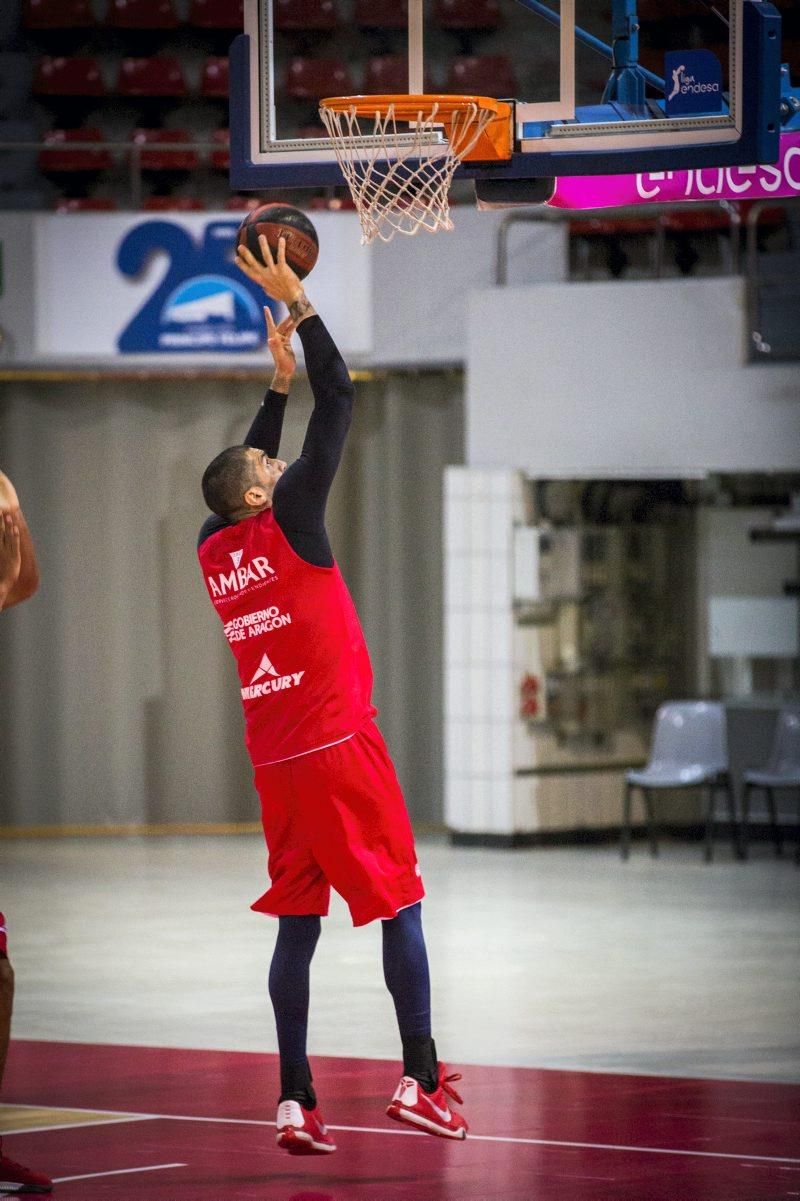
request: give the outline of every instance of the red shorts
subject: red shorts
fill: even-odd
[[[399,910],[419,902],[424,895],[411,826],[397,777],[383,739],[372,720],[353,736],[335,745],[281,762],[255,768],[255,783],[260,796],[271,887],[251,908],[272,915],[327,915],[331,886],[347,901],[355,927],[380,919],[392,919]]]

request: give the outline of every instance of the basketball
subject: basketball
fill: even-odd
[[[258,240],[260,234],[265,235],[273,255],[277,255],[279,238],[283,236],[286,240],[286,261],[300,279],[305,278],[313,268],[317,260],[319,247],[318,238],[315,228],[305,213],[289,205],[280,203],[270,203],[259,207],[248,214],[240,226],[237,235],[237,245],[245,244],[259,262],[263,261]]]

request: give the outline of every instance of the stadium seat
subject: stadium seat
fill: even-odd
[[[210,166],[215,170],[228,171],[230,163],[230,154],[229,150],[230,138],[230,132],[228,128],[213,130],[212,139],[214,145],[209,158]]]
[[[106,22],[111,28],[131,30],[172,30],[178,28],[179,22],[172,0],[110,0],[107,12]]]
[[[84,212],[91,213],[116,211],[118,206],[115,200],[110,197],[61,197],[54,202],[53,208],[56,213],[79,213]]]
[[[24,13],[24,24],[29,30],[42,31],[92,28],[97,24],[91,0],[27,0]]]
[[[571,236],[584,237],[607,237],[641,235],[653,234],[657,228],[657,219],[653,217],[646,217],[636,218],[611,216],[606,218],[583,218],[569,222],[569,231]]]
[[[724,258],[727,269],[731,271],[736,270],[738,250],[738,224],[731,220],[731,214],[720,207],[709,208],[702,207],[690,209],[675,209],[664,212],[659,219],[658,275],[662,273],[665,260],[667,243],[671,243],[674,249],[673,260],[682,275],[689,276],[700,263],[708,261],[709,235],[715,235],[716,259]],[[725,235],[724,240],[718,235]]]
[[[336,9],[333,0],[274,0],[274,23],[276,29],[284,31],[298,31],[311,30],[322,31],[335,29],[338,23]]]
[[[328,211],[332,212],[345,211],[356,211],[356,205],[351,196],[348,195],[332,196],[316,196],[311,198],[308,205],[309,209],[313,211]]]
[[[486,55],[484,56],[459,56],[452,61],[448,76],[447,91],[454,93],[480,95],[501,98],[510,98],[516,96],[516,79],[510,59],[505,55]]]
[[[657,250],[658,218],[649,216],[629,217],[612,215],[599,218],[581,218],[571,221],[568,228],[571,242],[575,250],[576,277],[589,280],[592,275],[592,247],[597,246],[601,250],[602,270],[613,278],[622,278],[633,264],[631,256],[635,247],[629,239],[634,238],[644,249],[648,275],[657,275]]]
[[[184,97],[188,92],[180,61],[172,56],[145,57],[125,58],[120,65],[117,81],[117,91],[121,96],[138,97]]]
[[[358,28],[380,30],[405,29],[408,23],[407,8],[407,3],[400,0],[357,0],[354,15],[354,23]]]
[[[214,99],[218,98],[227,99],[229,95],[229,62],[227,57],[219,56],[212,56],[205,61],[202,72],[200,87],[200,94],[205,97]]]
[[[496,29],[502,23],[497,0],[438,0],[435,10],[435,21],[441,28],[460,31],[465,30],[475,31]]]
[[[155,195],[147,198],[142,205],[142,211],[154,212],[175,211],[185,212],[204,211],[206,206],[202,200],[196,197]]]
[[[262,198],[254,195],[249,195],[235,194],[228,197],[224,206],[225,211],[230,212],[245,212],[252,211],[265,202]]]
[[[243,0],[192,0],[189,16],[189,24],[199,28],[215,30],[243,29]]]
[[[290,60],[285,79],[284,93],[290,98],[297,100],[317,100],[326,96],[353,94],[353,84],[347,66],[343,60],[336,58],[312,58],[297,56]]]
[[[54,57],[46,56],[38,60],[34,76],[33,89],[35,94],[43,96],[74,96],[79,97],[102,96],[106,94],[106,88],[98,61],[95,57],[77,55],[70,57]]]
[[[141,149],[139,159],[140,168],[145,171],[171,171],[186,172],[195,170],[199,164],[198,152],[192,146],[192,139],[187,129],[136,128],[133,132],[130,142],[139,147],[146,147],[151,143],[175,145],[175,149]]]
[[[41,170],[47,172],[69,173],[98,172],[110,169],[113,165],[113,159],[109,149],[97,147],[105,141],[101,129],[91,127],[72,129],[53,129],[46,132],[42,139],[46,148],[39,153],[39,165]],[[63,143],[80,143],[80,146],[64,146]]]
[[[669,231],[678,233],[682,232],[689,233],[696,232],[729,231],[733,224],[728,213],[719,207],[713,208],[700,207],[691,209],[676,209],[663,213],[660,222],[663,228]]]
[[[381,55],[370,58],[367,65],[363,89],[365,94],[388,94],[408,92],[408,55]],[[436,91],[428,71],[425,71],[424,91]]]

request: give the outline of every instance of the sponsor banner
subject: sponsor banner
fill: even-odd
[[[800,196],[800,131],[781,134],[779,160],[774,164],[696,169],[680,171],[665,171],[634,175],[564,177],[557,180],[554,196],[547,202],[550,207],[581,210],[694,201],[706,202],[722,200],[763,200]]]
[[[188,356],[208,360],[263,361],[265,350],[264,293],[234,266],[232,259],[239,218],[224,214],[169,214],[156,219],[138,214],[32,215],[35,273],[35,316],[34,357],[91,360],[122,359],[147,356],[185,361]],[[367,355],[372,348],[371,254],[359,245],[359,229],[356,214],[314,213],[321,246],[318,267],[308,283],[308,291],[345,355]]]
[[[720,62],[711,51],[702,50],[668,52],[665,57],[665,115],[670,117],[720,113],[723,109],[722,74]]]

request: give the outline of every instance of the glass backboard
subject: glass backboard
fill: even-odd
[[[412,91],[480,94],[514,102],[512,154],[505,162],[464,164],[460,176],[497,180],[772,162],[777,158],[779,126],[780,15],[771,3],[750,0],[681,0],[679,17],[663,18],[664,5],[648,0],[614,0],[602,7],[593,0],[501,0],[494,4],[452,5],[461,15],[448,24],[445,6],[431,2],[320,4],[320,28],[294,28],[285,15],[292,5],[271,0],[245,0],[245,34],[234,43],[231,54],[231,182],[238,190],[339,185],[343,180],[318,113],[318,100],[327,95],[388,93]],[[364,154],[373,148],[365,136]]]

